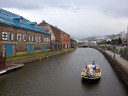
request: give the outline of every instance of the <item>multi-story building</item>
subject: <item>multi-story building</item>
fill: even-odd
[[[62,41],[61,45],[62,49],[65,49],[70,48],[70,35],[62,31],[61,32],[61,41]]]
[[[61,43],[60,34],[61,36],[59,29],[58,31],[56,27],[52,25],[47,23],[43,20],[40,24],[37,25],[42,28],[44,30],[45,30],[51,34],[51,50],[56,50],[61,49]]]
[[[70,48],[70,35],[64,32],[60,29],[55,26],[52,25],[47,23],[43,20],[39,25],[38,23],[38,26],[47,31],[51,34],[51,49],[54,50],[66,48]]]
[[[125,39],[126,37],[126,33],[127,32],[123,31],[121,32],[120,33],[120,38]]]
[[[6,53],[6,56],[12,56],[24,54],[29,53],[45,51],[46,50],[46,46],[47,44],[47,48],[50,49],[50,42],[51,34],[50,34],[44,30],[39,27],[38,27],[36,22],[31,22],[23,17],[18,15],[2,9],[0,9],[0,52],[5,53]]]

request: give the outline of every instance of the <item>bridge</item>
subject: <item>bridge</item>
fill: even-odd
[[[81,49],[81,47],[88,47],[88,45],[86,44],[80,44],[78,45]]]

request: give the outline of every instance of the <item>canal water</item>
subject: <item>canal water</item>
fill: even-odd
[[[44,59],[37,61],[32,62],[25,64],[25,65],[22,69],[16,70],[7,74],[0,76],[0,96],[128,96],[128,95],[127,91],[125,87],[119,80],[117,76],[109,63],[102,54],[98,51],[94,49],[90,48],[79,48],[74,51],[55,56]],[[88,64],[92,62],[94,59],[98,65],[99,64],[101,68],[102,72],[102,76],[101,79],[94,81],[87,81],[82,79],[80,74],[83,68],[84,67]]]

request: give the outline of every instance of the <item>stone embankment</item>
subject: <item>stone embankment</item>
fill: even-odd
[[[50,57],[51,56],[57,55],[60,54],[71,51],[75,50],[75,48],[73,49],[74,48],[66,50],[62,50],[55,52],[54,52],[43,54],[32,56],[25,57],[17,59],[9,60],[6,61],[6,65],[8,66],[12,64],[22,64],[30,62],[41,59]]]
[[[127,88],[128,86],[128,61],[122,58],[122,56],[121,58],[119,54],[115,54],[115,58],[113,57],[114,53],[110,51],[107,50],[103,51],[102,49],[94,48],[96,49],[102,53],[110,63],[115,71],[119,77],[119,79],[123,81],[124,85],[126,85]]]
[[[11,64],[13,65],[8,65],[5,69],[1,70],[0,71],[0,75],[3,74],[7,73],[13,70],[20,68],[24,66],[24,64]]]

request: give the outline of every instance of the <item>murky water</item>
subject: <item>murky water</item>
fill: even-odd
[[[128,95],[127,91],[124,86],[118,79],[111,66],[109,63],[101,53],[94,49],[88,48],[78,48],[77,50],[67,53],[62,54],[57,56],[51,57],[41,60],[28,63],[21,69],[14,71],[4,75],[0,76],[0,96],[126,96]],[[81,79],[80,73],[85,65],[91,63],[94,59],[98,65],[99,64],[101,68],[102,72],[102,76],[101,79],[94,81],[88,81]]]

